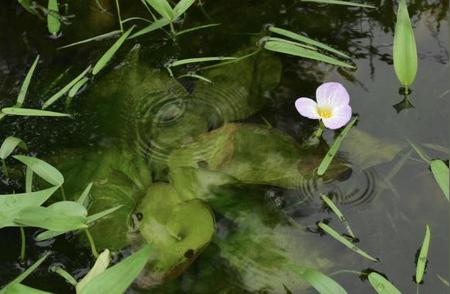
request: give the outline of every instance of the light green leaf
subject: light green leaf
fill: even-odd
[[[93,215],[88,216],[87,219],[87,223],[90,224],[91,224],[99,219],[104,217],[114,212],[122,207],[124,205],[121,205],[114,207],[100,212]]]
[[[39,54],[35,59],[26,76],[23,82],[19,92],[16,105],[17,107],[21,107],[23,105],[28,89],[30,82],[34,72],[39,60]]]
[[[375,290],[378,294],[401,294],[401,293],[395,286],[382,276],[376,272],[372,272],[368,275],[368,279],[370,283]]]
[[[49,183],[56,186],[61,186],[64,182],[64,178],[62,174],[54,167],[46,162],[38,158],[19,155],[13,157],[20,161],[27,166],[31,168],[32,171]]]
[[[28,116],[57,117],[72,117],[70,116],[72,115],[63,113],[48,111],[37,109],[18,108],[16,107],[9,107],[1,109],[1,112],[6,115],[24,116]]]
[[[89,79],[86,77],[84,77],[75,84],[69,91],[68,96],[69,98],[73,98],[78,92],[81,87],[84,86]]]
[[[291,270],[298,274],[305,280],[315,289],[321,294],[347,294],[347,291],[335,281],[329,277],[322,273],[314,269],[310,268],[303,268],[291,265]]]
[[[350,57],[344,53],[333,48],[327,45],[298,34],[284,29],[271,26],[268,30],[274,33],[279,34],[292,39],[298,41],[314,46],[341,56],[349,59]]]
[[[427,263],[427,257],[429,249],[431,236],[430,230],[428,225],[426,225],[426,229],[424,238],[417,262],[415,280],[417,284],[421,283],[422,282],[425,271],[426,261]]]
[[[133,38],[146,34],[159,29],[169,24],[170,22],[170,21],[164,18],[162,18],[157,20],[148,26],[138,31],[129,37],[131,38],[129,39]]]
[[[58,1],[56,0],[49,0],[48,3],[48,7],[47,24],[48,30],[52,35],[56,35],[60,30],[61,24],[59,18],[56,16],[59,14]]]
[[[235,57],[201,57],[197,58],[189,58],[185,59],[177,60],[169,64],[169,67],[174,67],[188,64],[205,62],[218,61],[230,60],[234,60],[237,58]]]
[[[180,0],[176,5],[173,10],[175,18],[175,19],[179,17],[184,13],[194,4],[195,0]]]
[[[354,117],[352,121],[344,128],[335,140],[327,153],[320,164],[317,173],[320,176],[324,175],[335,156],[339,149],[342,142],[349,131],[355,123],[357,121],[357,117]]]
[[[315,51],[304,48],[299,45],[296,45],[284,42],[276,41],[268,41],[264,43],[264,48],[270,51],[292,55],[323,62],[330,64],[339,66],[347,68],[354,68],[354,66],[336,59],[317,52]]]
[[[91,183],[89,183],[87,187],[86,187],[77,201],[80,204],[87,208],[88,207],[89,199],[88,199],[90,191],[93,185],[92,181]]]
[[[27,151],[27,147],[25,143],[21,139],[16,137],[10,136],[5,139],[2,144],[0,148],[0,159],[1,159],[5,160],[14,150],[17,146]]]
[[[356,246],[354,244],[327,225],[321,222],[320,222],[318,226],[332,237],[353,251],[362,256],[372,261],[377,262],[379,260],[371,256]]]
[[[112,58],[131,33],[134,27],[135,26],[133,26],[118,39],[103,55],[97,62],[94,67],[92,73],[94,75],[98,74],[108,63]]]
[[[109,265],[111,261],[110,252],[108,249],[105,249],[98,257],[94,265],[88,273],[80,280],[76,286],[76,293],[80,293],[83,288],[94,278],[105,271]]]
[[[176,35],[177,36],[183,35],[183,34],[198,30],[204,29],[212,27],[218,26],[221,24],[219,23],[216,23],[212,24],[202,25],[190,28],[177,32]]]
[[[103,272],[91,279],[81,290],[78,294],[96,294],[100,293],[117,294],[123,294],[125,291],[144,268],[152,252],[149,245],[146,245],[135,253]]]
[[[367,8],[376,8],[375,6],[359,3],[347,1],[333,0],[302,0],[302,2],[312,2],[324,4],[331,4],[340,5],[351,6]]]
[[[147,3],[154,9],[163,17],[170,21],[173,21],[175,17],[174,11],[173,11],[171,6],[170,5],[167,1],[168,0],[146,0]]]
[[[393,49],[393,54],[394,66],[396,74],[401,83],[404,87],[408,87],[412,85],[416,77],[418,65],[416,44],[414,34],[405,0],[400,0],[397,15],[397,20],[395,30]]]
[[[355,236],[347,220],[338,208],[332,201],[330,198],[323,194],[321,194],[321,197],[322,199],[327,205],[336,215],[340,221],[346,228],[347,231],[351,237],[355,238]]]
[[[5,294],[51,294],[51,292],[48,292],[33,288],[30,287],[19,283],[15,283],[17,284],[14,284],[5,289],[5,291],[0,291],[0,293]]]
[[[103,34],[99,35],[89,38],[83,40],[59,47],[57,48],[59,49],[63,49],[75,46],[93,41],[99,41],[115,37],[121,34],[121,30],[116,30]]]
[[[18,0],[18,3],[26,10],[30,13],[35,15],[36,13],[36,12],[32,4],[31,0]]]
[[[431,169],[431,170],[436,181],[443,192],[447,200],[449,200],[449,167],[441,160],[432,160],[430,165]]]

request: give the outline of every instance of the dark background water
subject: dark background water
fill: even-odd
[[[350,92],[353,111],[359,115],[358,128],[386,142],[394,142],[406,147],[393,160],[373,167],[364,173],[355,170],[350,179],[334,189],[350,191],[357,190],[352,197],[340,199],[340,206],[360,240],[359,246],[379,258],[381,262],[375,264],[353,254],[330,237],[311,234],[317,251],[333,261],[333,266],[327,270],[328,275],[343,269],[359,271],[371,268],[383,273],[404,293],[414,293],[415,255],[423,240],[425,223],[430,225],[432,234],[427,271],[420,293],[448,293],[448,288],[438,279],[437,275],[448,278],[449,216],[448,203],[435,183],[427,166],[413,153],[395,176],[390,178],[391,188],[385,188],[384,180],[408,149],[405,137],[419,144],[430,144],[441,147],[423,149],[433,158],[448,159],[449,126],[448,121],[449,82],[448,51],[449,33],[448,18],[448,1],[442,0],[409,1],[409,9],[413,22],[419,54],[419,72],[410,98],[415,108],[399,111],[392,106],[402,101],[392,63],[392,45],[396,6],[395,1],[366,1],[380,8],[374,10],[288,1],[206,1],[189,11],[182,25],[186,28],[205,23],[222,23],[220,27],[184,35],[174,44],[159,31],[127,43],[126,48],[138,43],[145,47],[149,66],[161,67],[172,58],[184,58],[196,56],[226,56],[247,43],[269,23],[297,32],[301,32],[349,53],[359,69],[354,72],[347,72],[318,63],[292,57],[282,56],[283,70],[280,85],[270,95],[268,105],[259,113],[273,125],[300,139],[304,134],[303,122],[292,105],[299,96],[314,97],[315,88],[325,81],[340,81]],[[63,26],[63,35],[56,40],[49,37],[44,22],[26,12],[14,1],[3,1],[0,6],[0,108],[13,105],[25,73],[38,53],[42,59],[34,76],[26,102],[27,107],[39,107],[51,91],[48,83],[67,70],[67,75],[61,79],[61,85],[94,61],[111,45],[111,41],[95,42],[64,50],[57,50],[57,47],[118,28],[116,16],[99,13],[94,1],[69,1],[70,24]],[[12,135],[22,138],[27,144],[31,153],[41,158],[67,147],[94,147],[104,140],[95,130],[75,102],[76,115],[74,120],[39,118],[8,118],[0,122],[0,141]],[[28,266],[46,249],[55,252],[45,264],[62,263],[71,274],[80,276],[91,264],[88,250],[77,246],[72,235],[44,244],[31,242],[32,230],[28,230]],[[20,247],[18,229],[1,229],[0,236],[0,284],[4,284],[20,273],[24,267],[17,262]],[[304,207],[287,211],[300,224],[313,226],[316,222],[333,216],[322,208],[316,196]],[[48,272],[44,266],[25,281],[35,287],[59,293],[67,293],[72,290],[62,279]],[[371,293],[370,285],[353,274],[337,273],[333,277],[351,293]],[[138,15],[148,17],[138,1],[123,1],[121,7],[124,18]],[[21,183],[0,181],[0,193],[10,193],[22,189]],[[357,154],[347,153],[341,154],[350,162],[358,164]],[[105,8],[114,14],[114,2],[103,1]],[[332,133],[326,132],[325,137],[331,141]],[[56,106],[56,110],[64,111],[64,107]],[[123,56],[119,52],[116,62]],[[338,225],[334,218],[332,225]]]

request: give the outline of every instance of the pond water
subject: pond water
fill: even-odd
[[[397,2],[392,0],[370,1],[378,9],[371,9],[283,0],[238,1],[220,0],[195,4],[175,27],[180,30],[213,22],[221,25],[180,35],[174,42],[163,31],[156,31],[127,41],[107,67],[85,85],[68,106],[61,100],[48,110],[72,113],[73,118],[27,117],[7,117],[0,121],[0,141],[9,136],[20,137],[28,146],[27,155],[44,159],[60,169],[66,178],[65,189],[68,197],[81,192],[91,180],[99,186],[94,194],[96,209],[113,207],[117,202],[126,206],[118,219],[110,222],[106,218],[93,233],[99,247],[117,247],[115,261],[135,250],[137,241],[127,233],[126,214],[147,211],[164,214],[170,207],[169,181],[182,194],[197,193],[209,185],[217,185],[204,200],[211,206],[215,220],[215,236],[205,248],[195,248],[196,259],[170,272],[171,278],[163,283],[155,276],[140,278],[128,293],[317,293],[288,269],[292,263],[317,269],[333,278],[350,293],[374,293],[364,273],[376,271],[385,275],[403,293],[415,293],[416,258],[424,237],[426,223],[431,227],[431,243],[424,282],[419,287],[420,293],[448,293],[448,287],[439,277],[449,278],[449,204],[426,165],[407,141],[419,146],[430,158],[447,160],[449,155],[449,43],[448,0],[408,0],[419,53],[419,70],[409,98],[413,107],[405,102],[393,66],[392,48]],[[36,55],[40,54],[40,61],[32,80],[25,104],[27,108],[40,108],[45,100],[99,58],[115,42],[112,38],[63,49],[57,47],[118,29],[115,1],[99,0],[106,11],[101,11],[94,1],[66,1],[68,18],[58,38],[50,37],[44,21],[28,13],[15,1],[3,1],[0,7],[0,109],[14,104],[23,80]],[[61,265],[78,280],[95,262],[83,235],[70,233],[47,241],[38,242],[33,239],[41,230],[26,228],[26,262],[19,262],[20,234],[18,228],[2,228],[0,234],[0,285],[5,285],[48,250],[53,253],[24,283],[36,288],[57,293],[73,293],[75,288],[47,269],[52,265]],[[297,57],[273,53],[261,53],[231,65],[203,71],[214,83],[180,76],[204,66],[190,65],[172,68],[178,81],[170,77],[164,67],[168,62],[185,58],[209,56],[242,56],[254,51],[268,24],[304,34],[349,54],[358,70],[348,70]],[[322,141],[314,148],[300,148],[317,126],[317,122],[300,116],[293,105],[298,97],[315,97],[315,90],[320,84],[333,81],[342,83],[350,94],[353,113],[359,117],[325,177],[314,176],[317,167],[338,132],[325,130]],[[354,244],[380,261],[375,263],[350,250],[317,227],[318,222],[325,221],[339,232],[346,231],[335,214],[324,206],[319,193],[327,194],[344,214],[359,242]],[[16,161],[7,159],[14,177],[0,176],[0,194],[24,192],[24,178]],[[122,17],[150,17],[140,1],[121,1]],[[145,192],[148,187],[154,192],[150,208],[118,198]],[[206,226],[204,220],[196,220],[200,210],[184,220],[188,229]],[[146,25],[142,20],[131,20],[126,26],[135,23],[139,29]],[[140,229],[153,233],[154,228],[141,224]],[[224,178],[223,171],[239,180]],[[290,176],[300,170],[305,177]],[[227,158],[230,152],[235,156],[231,164]],[[120,170],[120,174],[106,171],[110,168]]]

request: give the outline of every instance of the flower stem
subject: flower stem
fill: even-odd
[[[88,229],[85,229],[85,232],[87,237],[90,244],[91,250],[92,253],[95,258],[98,258],[99,255],[94,242],[93,238]]]
[[[318,140],[321,137],[325,128],[325,127],[322,121],[320,119],[319,124],[319,128],[313,133],[313,137],[317,138]]]
[[[21,240],[21,244],[20,261],[22,261],[22,263],[25,259],[25,251],[26,239],[25,232],[23,227],[19,227],[20,231]]]

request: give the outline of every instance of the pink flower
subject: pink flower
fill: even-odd
[[[312,119],[317,119],[322,120],[326,128],[333,129],[337,129],[347,124],[351,118],[352,114],[352,110],[349,104],[350,98],[348,93],[341,83],[330,82],[329,83],[325,83],[319,86],[316,91],[316,98],[317,102],[309,98],[300,98],[295,101],[295,106],[300,115]]]

